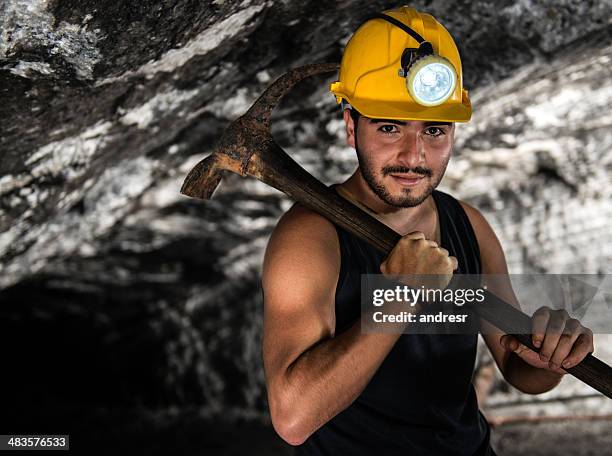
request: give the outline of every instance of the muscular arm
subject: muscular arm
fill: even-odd
[[[486,321],[481,319],[481,333],[497,365],[506,381],[524,393],[537,394],[551,390],[561,381],[562,375],[542,368],[535,367],[527,363],[515,353],[507,350],[500,342],[501,338],[505,333]],[[494,284],[488,289],[520,310],[520,306],[512,288],[509,278],[505,280],[499,280],[502,275],[508,275],[508,270],[504,253],[497,237],[492,229],[481,213],[468,204],[461,202],[469,218],[477,237],[481,253],[482,274],[496,274]]]
[[[335,321],[334,304],[335,290],[340,268],[340,253],[337,235],[331,222],[296,204],[280,221],[269,242],[264,261],[262,283],[264,294],[264,325],[263,354],[271,418],[275,429],[284,440],[293,445],[299,445],[321,426],[352,403],[365,387],[398,338],[399,334],[362,334],[359,321],[340,335],[334,335]]]

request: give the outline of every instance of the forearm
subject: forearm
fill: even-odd
[[[277,391],[281,391],[282,403],[280,421],[285,421],[289,442],[299,444],[320,427],[351,404],[364,389],[399,337],[400,329],[393,334],[373,333],[362,333],[359,320],[351,328],[335,337],[320,342],[305,352],[291,364],[276,386]]]
[[[504,377],[510,384],[524,393],[533,394],[540,394],[549,391],[558,385],[563,377],[563,375],[544,369],[531,366],[514,353],[510,353],[506,366]]]

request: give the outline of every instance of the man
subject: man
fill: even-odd
[[[343,112],[348,144],[356,149],[360,166],[348,180],[335,186],[335,190],[404,236],[386,258],[362,240],[297,203],[281,219],[270,240],[264,260],[262,283],[264,292],[264,330],[263,353],[272,422],[279,435],[303,455],[487,455],[494,454],[489,444],[489,427],[478,408],[472,380],[477,334],[398,334],[361,332],[360,319],[360,275],[365,273],[402,274],[507,274],[506,262],[498,238],[478,210],[435,189],[444,175],[453,147],[454,122],[468,121],[472,113],[467,93],[462,87],[460,54],[448,32],[432,17],[403,6],[365,22],[349,41],[343,57],[339,80],[330,87],[340,102],[347,103]],[[593,350],[592,333],[564,313],[542,308],[533,316],[533,341],[541,350],[539,356],[481,319],[479,328],[505,380],[525,393],[538,394],[557,386],[565,372],[560,366],[572,367]],[[518,307],[509,284],[495,292]]]

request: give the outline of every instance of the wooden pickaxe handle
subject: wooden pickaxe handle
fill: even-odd
[[[298,81],[309,75],[336,70],[338,65],[319,64],[298,68],[282,76],[266,90],[245,115],[233,122],[225,131],[214,153],[197,164],[187,176],[180,193],[199,198],[210,198],[220,181],[223,169],[245,176],[251,176],[279,190],[295,200],[369,243],[387,256],[402,236],[326,186],[306,171],[275,143],[269,132],[269,117],[275,103]],[[512,334],[523,344],[535,352],[540,351],[532,343],[531,335],[520,331],[531,328],[530,317],[489,291],[485,291],[485,302],[472,307],[483,318],[504,332]],[[612,399],[612,367],[589,353],[578,365],[564,370]]]

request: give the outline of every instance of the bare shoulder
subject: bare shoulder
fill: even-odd
[[[333,298],[340,268],[340,250],[338,238],[334,225],[325,218],[300,204],[297,203],[281,217],[269,240],[264,259],[262,275],[262,283],[264,294],[264,304],[268,306],[281,307],[286,311],[299,309],[306,311],[312,302],[319,302],[323,299],[327,302]]]
[[[320,255],[332,262],[335,256],[339,256],[339,243],[334,225],[324,217],[296,202],[281,218],[273,231],[267,246],[264,264],[264,269],[271,266],[270,261],[283,258],[297,263],[308,262],[310,254]]]
[[[487,243],[493,241],[497,241],[497,237],[492,228],[481,212],[476,208],[464,201],[459,200],[459,202],[466,213],[479,242],[480,245],[481,242]]]
[[[295,203],[280,219],[272,234],[272,238],[279,237],[301,237],[305,236],[315,238],[323,241],[337,239],[335,228],[333,224],[324,217],[299,203]]]
[[[483,268],[483,273],[503,273],[507,272],[507,267],[504,253],[500,242],[493,229],[481,212],[476,208],[466,202],[459,200],[469,219],[479,244],[481,255],[481,260]]]

